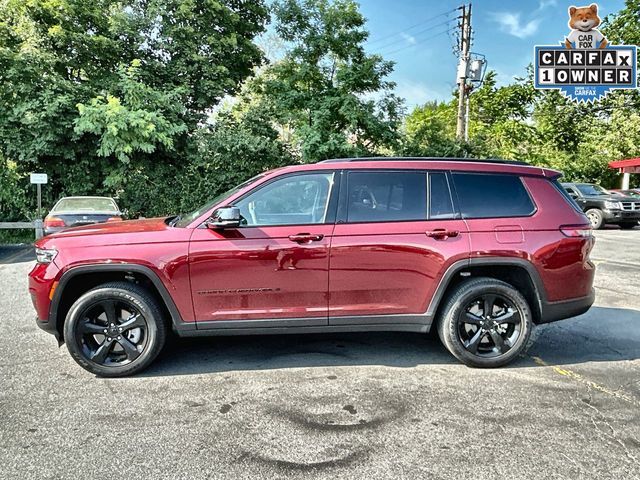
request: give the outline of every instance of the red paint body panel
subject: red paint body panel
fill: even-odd
[[[54,263],[58,268],[40,272],[38,263],[30,275],[30,288],[39,291],[47,290],[45,303],[44,294],[38,296],[42,303],[38,308],[40,314],[49,310],[48,292],[52,283],[60,278],[68,270],[81,265],[131,263],[149,267],[158,277],[171,295],[184,321],[191,322],[195,320],[191,297],[187,257],[189,239],[194,230],[169,227],[162,218],[141,220],[99,224],[74,228],[46,237],[36,242],[36,246],[43,248],[54,248],[58,250]],[[38,317],[44,319],[48,317]]]
[[[461,220],[351,224],[336,224],[331,250],[330,297],[329,307],[330,317],[360,315],[403,314],[421,314],[426,312],[430,300],[444,272],[452,263],[468,257],[469,241],[465,223]],[[425,232],[440,228],[459,232],[458,236],[440,240],[428,237]]]
[[[508,258],[514,257],[526,260],[535,266],[541,278],[545,289],[546,297],[549,301],[557,301],[586,296],[591,290],[596,269],[589,261],[589,255],[594,243],[594,238],[569,238],[560,232],[559,225],[583,225],[588,229],[588,221],[583,213],[567,207],[567,203],[552,185],[542,178],[524,177],[523,180],[537,207],[536,213],[529,217],[507,218],[471,219],[466,221],[469,227],[471,248],[471,258],[494,257]],[[522,237],[522,242],[498,242],[496,236],[505,234],[506,230],[515,233],[512,238]]]
[[[221,230],[195,229],[189,251],[194,308],[197,319],[202,321],[240,319],[326,317],[328,308],[327,291],[329,272],[329,246],[334,225],[305,225]],[[323,235],[322,240],[301,244],[292,241],[287,237],[301,233]]]

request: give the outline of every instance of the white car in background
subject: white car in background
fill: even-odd
[[[100,223],[123,220],[123,214],[120,210],[114,199],[109,197],[87,196],[75,196],[71,197],[64,197],[59,200],[44,219],[44,234],[47,235],[72,227]]]

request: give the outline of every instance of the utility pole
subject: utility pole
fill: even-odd
[[[471,3],[458,7],[462,11],[460,27],[461,28],[460,41],[460,55],[456,79],[458,86],[459,96],[458,103],[457,124],[456,135],[459,140],[464,140],[467,128],[467,120],[466,109],[468,93],[467,85],[468,65],[469,65],[471,36]]]

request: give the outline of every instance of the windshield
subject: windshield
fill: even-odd
[[[577,184],[576,186],[581,193],[586,196],[590,196],[611,195],[608,191],[601,187],[597,185],[587,184]]]
[[[63,198],[55,205],[52,211],[57,213],[70,212],[105,212],[116,213],[118,212],[118,208],[114,201],[110,198],[103,197],[99,198],[91,197],[78,197],[76,198]]]
[[[190,213],[184,215],[180,215],[178,220],[174,226],[183,228],[187,226],[196,219],[200,217],[214,206],[237,192],[258,179],[265,175],[263,173],[253,177],[246,181],[215,197],[198,209]]]
[[[629,196],[637,198],[640,198],[640,192],[639,192],[632,190],[624,190],[619,192],[617,192],[623,195]]]

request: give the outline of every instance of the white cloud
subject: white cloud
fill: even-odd
[[[405,41],[410,45],[414,45],[416,42],[416,41],[415,37],[404,32],[401,32],[400,34]]]
[[[547,8],[548,7],[553,7],[557,6],[557,0],[539,0],[538,12],[539,11],[540,11]]]
[[[507,33],[522,39],[530,36],[536,33],[542,19],[536,18],[532,19],[525,23],[521,19],[521,13],[501,12],[497,12],[492,15],[494,21],[500,24],[501,29]]]

